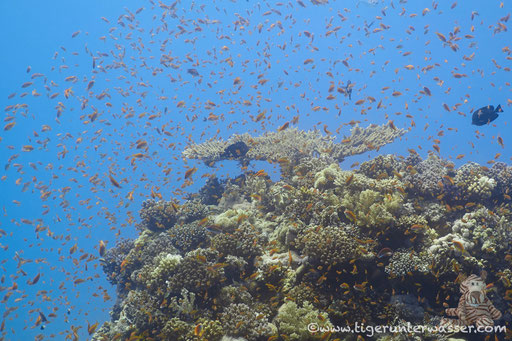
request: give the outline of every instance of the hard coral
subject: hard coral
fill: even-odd
[[[171,244],[183,254],[189,251],[191,251],[208,243],[208,239],[207,232],[204,226],[198,222],[191,222],[193,223],[181,224],[176,224],[166,232],[170,236]]]
[[[142,203],[142,207],[140,211],[140,215],[142,222],[142,227],[155,231],[159,231],[170,228],[176,223],[177,219],[177,215],[178,209],[177,205],[173,202],[165,201],[156,201],[153,199],[148,199]]]
[[[320,328],[328,329],[333,326],[326,313],[315,309],[310,302],[304,302],[302,307],[299,307],[294,301],[288,301],[280,306],[275,321],[280,334],[286,335],[289,340],[320,340],[325,337],[324,333],[320,332]],[[313,333],[311,330],[311,326],[314,328]]]
[[[220,321],[224,327],[224,331],[228,336],[243,337],[250,341],[253,340],[261,340],[262,338],[266,338],[276,333],[276,329],[274,325],[270,324],[265,316],[261,316],[261,312],[255,311],[249,306],[243,303],[231,304],[224,309],[220,316]]]
[[[421,253],[419,254],[413,251],[401,250],[396,250],[393,254],[388,264],[385,269],[386,273],[396,276],[405,276],[411,273],[419,272],[420,273],[428,273],[431,260],[427,253]]]
[[[218,252],[210,249],[197,249],[186,254],[182,260],[175,268],[172,276],[168,280],[167,290],[171,293],[180,293],[183,288],[191,292],[204,294],[205,291],[212,289],[219,285],[224,278],[224,272],[223,268],[214,266],[218,261],[219,257]]]
[[[361,164],[359,171],[366,176],[374,179],[391,177],[395,172],[399,171],[401,167],[400,163],[396,160],[394,155],[379,155],[373,159],[365,162]]]
[[[391,142],[405,133],[404,129],[394,129],[388,125],[371,125],[365,128],[355,127],[351,129],[351,135],[347,138],[348,142],[342,143],[336,143],[333,136],[322,136],[318,131],[302,131],[292,128],[274,132],[270,132],[254,138],[248,134],[236,135],[226,141],[212,140],[199,144],[190,145],[182,152],[186,158],[203,160],[209,165],[224,159],[229,159],[229,155],[225,154],[225,150],[229,146],[242,141],[249,148],[246,154],[238,158],[242,160],[262,160],[277,161],[281,159],[288,159],[295,163],[300,159],[310,156],[327,156],[333,161],[342,161],[345,157],[366,152],[372,149],[376,149]],[[371,144],[367,143],[372,140]]]
[[[347,193],[342,201],[342,205],[355,214],[355,223],[360,226],[372,227],[383,227],[385,226],[395,219],[395,214],[401,206],[403,201],[402,196],[398,193],[394,193],[391,195],[383,195],[371,189],[367,189],[359,193],[353,194]]]
[[[443,183],[443,176],[447,174],[448,171],[439,157],[432,154],[426,159],[418,163],[406,173],[405,180],[411,183],[412,187],[419,193],[426,196],[434,197],[442,193],[443,189],[438,183]]]
[[[300,241],[298,247],[302,250],[304,255],[309,257],[311,261],[315,261],[321,264],[328,265],[342,264],[356,258],[359,252],[354,237],[345,232],[344,227],[333,226],[311,226],[300,233],[298,237]]]
[[[213,237],[211,244],[214,249],[225,255],[229,255],[238,256],[249,260],[261,254],[262,250],[261,246],[263,238],[253,226],[249,224],[243,224],[232,232],[220,233]]]
[[[105,255],[102,261],[103,270],[107,277],[109,281],[113,284],[117,284],[122,280],[121,269],[121,265],[133,247],[135,241],[128,239],[123,239],[117,243],[116,247],[108,250]]]

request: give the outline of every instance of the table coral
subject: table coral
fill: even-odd
[[[296,161],[307,156],[316,156],[327,155],[335,161],[342,161],[345,157],[363,153],[369,150],[376,149],[391,142],[405,133],[404,129],[394,129],[388,125],[371,125],[365,128],[356,126],[352,128],[350,137],[347,138],[348,142],[344,143],[336,143],[333,136],[322,136],[318,131],[310,131],[306,132],[293,128],[275,132],[270,132],[260,136],[253,137],[248,134],[235,135],[226,141],[212,140],[199,144],[189,145],[183,152],[183,156],[190,159],[202,159],[209,165],[213,163],[228,158],[223,152],[228,146],[238,142],[243,142],[250,148],[240,160],[267,160],[276,161],[285,158]],[[366,141],[373,141],[370,146]]]

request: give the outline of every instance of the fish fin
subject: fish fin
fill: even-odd
[[[502,109],[500,104],[499,104],[496,109],[495,112],[503,112],[503,109]]]

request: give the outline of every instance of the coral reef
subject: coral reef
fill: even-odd
[[[355,127],[343,143],[335,143],[333,137],[290,129],[257,137],[238,135],[226,141],[213,141],[188,147],[183,155],[213,163],[227,158],[243,161],[243,175],[222,180],[210,177],[203,188],[183,201],[144,201],[140,212],[139,237],[135,240],[122,240],[101,259],[106,276],[117,288],[117,301],[111,312],[111,319],[95,332],[92,340],[135,339],[160,340],[277,340],[354,339],[358,336],[330,329],[358,324],[404,326],[408,324],[438,325],[446,306],[455,306],[462,275],[488,270],[488,281],[495,285],[487,295],[503,314],[502,322],[510,328],[512,292],[512,202],[508,192],[512,182],[512,172],[506,164],[496,163],[490,169],[471,162],[456,168],[453,163],[431,154],[425,159],[413,152],[406,157],[380,155],[361,164],[359,169],[343,170],[337,162],[348,156],[380,147],[403,133],[388,126],[364,128]],[[281,178],[274,182],[268,175],[246,170],[247,161],[261,159],[275,160],[281,168]],[[444,340],[449,336],[425,334],[398,335],[389,333],[376,336],[376,340]],[[325,329],[319,332],[308,331],[308,323]],[[376,133],[383,136],[379,140],[373,140]]]

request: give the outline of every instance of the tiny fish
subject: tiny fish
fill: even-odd
[[[197,170],[197,168],[196,167],[188,169],[185,173],[185,179],[187,179],[191,177]]]
[[[203,333],[204,333],[204,329],[202,324],[197,324],[194,329],[194,336],[201,337],[202,337]]]
[[[112,185],[113,185],[118,188],[122,188],[118,182],[113,178],[111,174],[108,175],[110,182],[111,180]]]
[[[99,245],[99,252],[100,256],[104,257],[103,256],[105,255],[106,247],[105,242],[104,244],[103,240],[100,240]]]
[[[89,322],[88,323],[88,328],[87,328],[89,335],[93,334],[95,331],[99,323],[97,321],[96,323],[92,325],[91,326]]]
[[[39,312],[39,316],[42,322],[46,322],[48,321],[45,315],[41,312]]]
[[[436,32],[435,32],[438,37],[442,42],[446,42],[446,38],[443,34]]]
[[[352,181],[354,177],[354,173],[352,173],[346,180],[346,185],[349,185]]]
[[[348,210],[344,210],[346,211],[344,212],[346,217],[353,222],[356,222],[357,218],[355,214],[352,211]]]
[[[199,76],[199,74],[197,70],[193,68],[189,69],[186,71],[193,76]]]
[[[388,257],[392,256],[393,252],[390,248],[386,247],[384,248],[383,248],[378,252],[377,257],[380,258]]]
[[[27,281],[28,286],[29,285],[33,285],[37,283],[39,281],[40,277],[40,273],[39,273],[31,280],[33,281]]]
[[[452,241],[454,247],[458,250],[462,252],[463,254],[465,250],[463,243],[462,245],[462,242],[455,240]]]
[[[357,291],[361,292],[365,292],[366,288],[366,282],[364,282],[360,284],[358,283],[354,284],[353,288]]]
[[[498,135],[497,140],[499,145],[503,148],[504,148],[504,144],[503,139],[499,136]]]
[[[413,232],[418,232],[424,229],[425,227],[424,225],[418,224],[414,224],[411,226],[411,230],[415,231]]]
[[[282,126],[278,128],[278,130],[279,132],[284,130],[288,128],[289,126],[289,122],[285,122]]]

